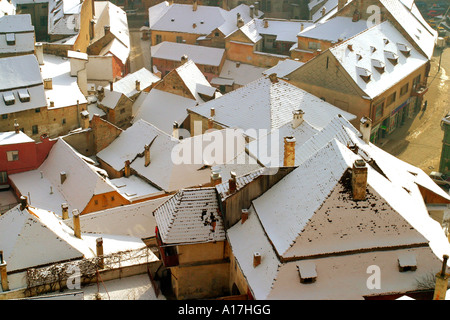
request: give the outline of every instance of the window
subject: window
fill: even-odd
[[[409,83],[408,83],[402,87],[400,91],[400,96],[402,96],[406,94],[409,90]]]
[[[183,41],[183,37],[181,36],[177,36],[176,39],[177,44],[178,43],[182,43]]]
[[[2,119],[8,119],[8,114],[3,114],[2,117]]]
[[[7,45],[15,45],[15,34],[13,33],[7,33],[6,35],[6,39]]]
[[[35,111],[35,113],[40,113],[40,108],[36,108]]]
[[[308,44],[308,48],[313,50],[317,50],[321,48],[321,44],[317,42],[309,42]]]
[[[421,75],[418,75],[413,81],[413,89],[415,89],[420,83],[421,79]]]
[[[374,105],[374,121],[379,120],[383,115],[384,105],[384,101],[383,101]]]
[[[395,92],[389,96],[388,97],[386,103],[387,106],[391,105],[394,101],[395,103],[396,97],[396,92]]]
[[[33,125],[32,128],[32,133],[34,134],[38,134],[38,126],[37,125]]]
[[[415,271],[417,268],[417,263],[415,255],[411,254],[404,254],[398,257],[398,264],[399,270],[400,272]]]
[[[158,44],[162,42],[162,36],[160,35],[156,35],[156,44]]]
[[[46,26],[47,24],[47,17],[45,16],[41,16],[40,19],[40,25],[42,26]]]
[[[7,160],[11,162],[12,161],[18,161],[19,159],[19,155],[18,151],[7,151]]]
[[[1,172],[0,173],[0,184],[4,184],[8,182],[8,179],[7,172],[5,171]]]
[[[66,124],[66,119],[64,118],[63,117],[62,122],[63,125]]]
[[[124,114],[126,110],[124,109],[126,108],[122,108],[121,110],[120,108],[120,114]]]
[[[215,37],[219,37],[220,36],[219,32],[215,32]]]

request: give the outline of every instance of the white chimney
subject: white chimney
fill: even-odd
[[[255,9],[254,5],[251,5],[249,6],[250,10],[250,18],[254,19],[252,18],[254,18]]]
[[[293,111],[293,115],[292,128],[295,129],[302,124],[304,120],[303,117],[305,113],[301,110],[300,109],[298,110]]]
[[[173,128],[172,137],[176,139],[179,139],[179,124],[175,121],[173,124]]]
[[[369,143],[370,141],[372,126],[372,121],[371,119],[366,117],[362,117],[360,121],[360,131],[362,135],[362,138],[364,142]]]
[[[43,44],[39,42],[38,42],[36,43],[35,44],[35,51],[36,57],[38,61],[39,65],[43,65],[44,63],[44,59]]]

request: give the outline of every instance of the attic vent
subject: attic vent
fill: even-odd
[[[174,22],[176,20],[173,18],[172,17],[171,22]]]
[[[201,22],[200,20],[200,24],[204,24],[204,23],[203,19]]]
[[[13,105],[15,103],[15,99],[14,95],[12,91],[8,91],[3,93],[3,99],[6,105]]]
[[[21,102],[29,102],[30,100],[30,96],[28,90],[29,89],[20,89],[16,92],[18,92],[18,95]]]
[[[377,48],[376,50],[376,47],[371,46],[370,49],[371,47],[371,51],[372,53],[376,52]]]
[[[300,278],[300,282],[304,284],[314,283],[317,278],[316,264],[313,262],[308,261],[298,262],[297,266]]]
[[[348,44],[347,47],[350,51],[353,51],[353,45],[352,44]]]
[[[389,44],[390,41],[388,39],[384,38],[383,40],[385,44],[385,45]]]
[[[399,58],[397,54],[393,52],[389,51],[385,51],[386,58],[391,62],[394,66],[398,64],[398,58]]]
[[[372,63],[374,68],[381,74],[383,74],[385,71],[385,66],[384,62],[381,61],[376,59],[372,59]]]
[[[399,43],[397,45],[400,51],[405,57],[409,57],[411,53],[411,48],[410,48],[406,45]]]
[[[15,45],[15,34],[13,33],[7,33],[6,35],[6,39],[7,45]]]
[[[360,54],[356,54],[356,57],[358,61],[362,60],[362,56]]]
[[[415,271],[417,268],[417,263],[415,255],[411,254],[405,254],[398,257],[398,264],[399,270],[400,272]]]
[[[47,79],[43,79],[44,87],[44,89],[52,89],[52,78],[45,78]]]

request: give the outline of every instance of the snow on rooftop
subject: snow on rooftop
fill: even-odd
[[[196,189],[187,189],[181,190],[155,210],[154,214],[157,224],[159,233],[164,244],[184,244],[199,243],[221,241],[225,241],[225,233],[223,225],[222,217],[219,213],[219,204],[216,196],[216,192],[215,188],[200,188]]]
[[[136,81],[140,81],[140,89],[143,90],[149,87],[153,84],[161,80],[160,78],[145,68],[144,67],[132,73],[130,73],[123,78],[119,80],[114,83],[113,90],[120,92],[124,94],[129,97],[139,92],[136,89]]]
[[[205,87],[211,87],[211,85],[203,74],[193,61],[190,58],[188,61],[174,70],[180,77],[193,96],[197,102],[202,103],[205,101],[200,97],[199,92],[199,84],[205,86],[200,90],[203,92]]]
[[[44,64],[40,66],[42,71],[42,77],[45,79],[49,78],[52,79],[52,89],[46,89],[45,92],[47,100],[47,105],[50,106],[50,101],[54,101],[54,108],[58,108],[77,105],[77,101],[80,104],[87,103],[87,99],[83,94],[80,89],[77,82],[77,78],[70,75],[70,61],[69,59],[48,54],[44,54]]]
[[[263,74],[267,76],[274,73],[277,74],[278,77],[282,78],[301,67],[305,63],[295,60],[290,59],[286,59],[280,61],[273,67],[264,71]]]
[[[176,122],[181,125],[188,115],[186,110],[197,105],[197,101],[156,89],[152,89],[148,94],[141,95],[145,100],[136,102],[140,105],[138,107],[134,107],[133,116],[134,114],[133,123],[141,119],[146,121],[152,124],[167,134],[171,135],[173,130],[173,123]],[[165,112],[161,112],[161,110],[165,110]]]
[[[262,77],[264,72],[268,68],[264,68],[242,63],[229,60],[225,60],[224,64],[221,70],[219,77],[211,79],[211,84],[222,85],[231,85],[236,84],[240,86],[243,86]]]
[[[194,63],[201,65],[214,66],[218,67],[221,63],[225,54],[225,49],[209,47],[164,41],[154,46],[152,46],[151,51],[152,58],[175,61],[179,62],[184,55],[187,55],[189,59],[193,60]]]
[[[288,42],[297,43],[297,35],[301,32],[302,28],[307,28],[313,25],[313,21],[297,20],[289,20],[273,19],[268,18],[264,19],[254,19],[256,25],[257,31],[260,35],[267,35],[276,36],[276,41],[283,42]]]
[[[103,99],[97,101],[98,104],[108,108],[109,109],[115,109],[118,104],[119,100],[123,97],[123,93],[116,91],[115,90],[111,91],[107,88],[103,88],[104,90],[104,95]]]
[[[34,54],[28,54],[19,56],[0,58],[0,73],[3,77],[0,77],[0,91],[17,88],[38,85],[43,83],[37,59]]]
[[[14,131],[9,131],[7,132],[1,132],[0,135],[0,145],[7,145],[25,143],[33,142],[34,144],[34,140],[32,139],[27,135],[21,131],[20,130],[18,134]]]
[[[369,97],[373,98],[390,88],[403,79],[405,75],[410,73],[427,63],[428,59],[416,50],[411,48],[410,54],[406,55],[402,53],[398,45],[400,43],[412,48],[412,46],[390,22],[386,21],[363,32],[358,35],[343,42],[331,48],[330,51],[341,64],[346,71],[358,85]],[[385,65],[383,73],[376,69],[373,63],[374,59],[379,61]],[[367,70],[363,76],[371,76],[368,78],[364,78],[360,76],[363,69]],[[398,58],[397,64],[391,61],[392,58]],[[352,46],[352,51],[347,47],[350,43]]]
[[[120,194],[126,199],[132,202],[147,198],[150,196],[160,193],[160,190],[149,184],[143,180],[138,177],[132,175],[132,176],[128,177],[124,177],[113,179],[111,179],[111,183],[115,186]]]
[[[268,77],[263,77],[257,80],[197,107],[189,109],[190,111],[201,115],[206,118],[210,118],[210,108],[215,107],[215,114],[214,121],[226,127],[230,127],[240,128],[244,130],[253,129],[265,129],[269,131],[278,128],[292,120],[292,112],[300,108],[305,112],[305,119],[314,127],[320,129],[326,126],[335,115],[341,114],[349,120],[355,119],[354,116],[339,109],[299,88],[296,87],[283,80],[279,79],[276,83],[272,83]],[[254,133],[249,132],[250,136],[255,139]]]

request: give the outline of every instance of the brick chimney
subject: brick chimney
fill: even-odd
[[[353,200],[358,201],[365,200],[366,196],[367,180],[367,174],[368,170],[365,161],[361,159],[354,161],[352,169],[352,176],[351,181]]]
[[[269,21],[266,19],[264,19],[264,28],[268,28],[269,26]]]
[[[61,203],[62,214],[62,218],[63,220],[67,220],[69,217],[68,209],[68,205],[67,203],[63,203],[62,205]]]
[[[360,131],[362,135],[362,138],[364,142],[369,143],[370,141],[372,126],[372,121],[371,119],[366,117],[362,117],[360,121]]]
[[[356,9],[353,14],[353,16],[352,21],[354,22],[358,22],[360,19],[360,12]]]
[[[295,166],[295,147],[296,141],[295,137],[290,136],[284,138],[284,157],[283,166],[286,167],[291,167]]]
[[[241,224],[242,224],[248,219],[249,213],[248,209],[242,209],[241,212]]]
[[[110,31],[110,26],[109,25],[105,25],[104,28],[104,33],[105,35],[109,33]]]
[[[110,87],[110,91],[113,91],[114,85],[112,81],[109,82]]]
[[[210,178],[211,185],[214,186],[215,186],[222,183],[222,178],[219,172],[215,171],[212,171]]]
[[[243,19],[241,18],[241,14],[239,13],[237,13],[237,27],[240,28],[245,24]]]
[[[302,124],[304,120],[303,117],[305,113],[305,112],[299,109],[300,110],[297,110],[293,111],[293,115],[292,128],[295,129]]]
[[[181,58],[181,63],[182,65],[188,61],[189,57],[187,55],[183,55]]]
[[[197,0],[193,0],[193,11],[197,11],[198,7],[198,1]]]
[[[18,125],[16,118],[14,121],[14,126],[15,132],[16,134],[20,133],[19,124]]]
[[[144,153],[145,163],[145,167],[147,167],[150,163],[151,162],[150,157],[150,147],[149,145],[145,145]]]
[[[76,209],[75,208],[72,212],[73,218],[74,234],[77,238],[81,239],[81,231],[80,220],[79,211]]]
[[[27,197],[22,195],[20,198],[20,209],[21,211],[25,210],[28,206],[28,201]]]
[[[253,19],[255,14],[255,9],[254,5],[250,5],[249,7],[250,11],[249,14],[251,19]]]
[[[448,280],[449,276],[446,272],[447,264],[449,257],[448,255],[444,255],[443,258],[442,268],[441,270],[436,276],[435,290],[434,293],[433,300],[445,300],[448,283]]]
[[[210,112],[210,117],[214,117],[215,115],[215,108],[213,107],[211,107]]]
[[[84,111],[80,112],[81,121],[81,125],[82,129],[86,129],[89,128],[90,124],[89,116],[89,112],[86,110],[82,110]]]
[[[253,257],[253,266],[254,268],[261,264],[261,254],[258,252],[254,252]]]
[[[124,171],[124,175],[125,177],[129,177],[131,175],[130,160],[126,160],[125,163]]]
[[[9,286],[7,272],[7,264],[3,257],[3,251],[0,251],[0,257],[1,255],[0,264],[0,271],[1,283],[2,291],[5,292],[5,291],[9,291]]]
[[[140,81],[138,80],[136,80],[135,83],[135,87],[136,91],[141,91],[140,85]]]
[[[102,101],[104,97],[104,88],[101,86],[99,86],[97,90],[97,96],[99,101]]]
[[[236,174],[234,171],[231,171],[230,173],[229,186],[229,193],[235,193],[237,189],[237,185]]]
[[[212,117],[208,118],[208,127],[209,131],[211,129],[213,129],[214,123],[212,118],[210,118]]]
[[[103,254],[104,256],[103,244],[103,240],[101,237],[96,239],[96,254],[98,259],[99,257],[98,263],[98,267],[99,269],[103,269],[104,267],[104,259]]]
[[[278,83],[278,78],[276,73],[273,73],[269,75],[269,78],[272,83]]]

